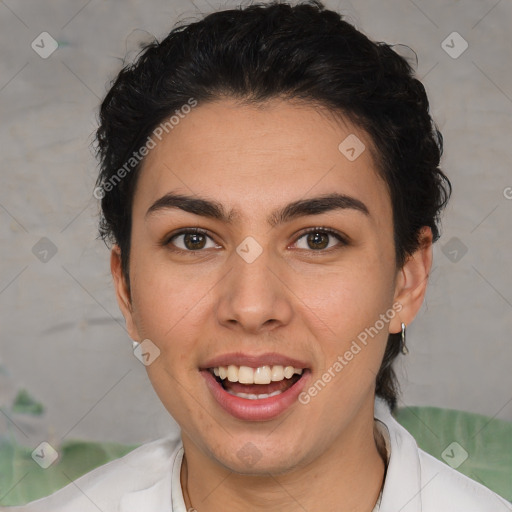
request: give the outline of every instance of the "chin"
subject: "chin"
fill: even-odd
[[[267,434],[265,434],[266,440],[258,441],[253,437],[252,442],[250,439],[231,444],[222,448],[222,453],[211,451],[212,457],[221,465],[229,470],[242,475],[253,476],[266,476],[270,473],[275,475],[289,472],[292,469],[297,467],[302,456],[292,444],[285,445],[281,442],[269,443]]]

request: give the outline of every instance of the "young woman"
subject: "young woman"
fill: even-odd
[[[122,69],[102,104],[97,135],[101,170],[95,192],[102,206],[101,235],[112,243],[111,266],[119,305],[157,395],[181,428],[180,442],[165,439],[143,445],[123,458],[96,469],[51,496],[21,508],[26,511],[210,512],[214,511],[431,512],[500,512],[512,509],[504,499],[420,450],[412,437],[391,415],[398,397],[392,362],[406,347],[406,329],[422,305],[432,262],[432,244],[439,238],[439,216],[450,195],[450,183],[439,167],[443,139],[431,119],[425,90],[406,61],[385,44],[373,42],[318,1],[292,5],[276,2],[213,13],[199,22],[176,28],[161,42],[148,46],[134,65]]]

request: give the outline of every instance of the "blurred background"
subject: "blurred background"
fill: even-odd
[[[0,148],[2,159],[0,198],[0,434],[9,432],[22,444],[35,447],[42,441],[58,444],[69,438],[140,444],[179,431],[153,391],[143,366],[135,356],[115,299],[110,273],[108,249],[97,238],[98,202],[92,195],[97,168],[91,145],[97,123],[97,107],[126,58],[134,58],[142,43],[163,38],[176,22],[197,20],[201,14],[235,6],[237,2],[192,1],[68,0],[0,0]],[[396,368],[403,388],[399,407],[428,405],[474,412],[512,422],[512,281],[511,262],[512,240],[512,66],[511,2],[492,0],[362,0],[325,2],[327,7],[337,10],[373,40],[410,46],[418,56],[403,45],[395,49],[413,63],[429,95],[434,119],[444,136],[445,148],[442,164],[454,187],[453,199],[444,216],[442,236],[435,246],[433,269],[426,301],[415,322],[408,327],[409,356],[400,356]]]

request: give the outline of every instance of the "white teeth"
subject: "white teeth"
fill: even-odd
[[[245,384],[253,384],[254,382],[254,373],[252,369],[252,368],[245,366],[240,366],[238,372],[238,382]]]
[[[213,368],[213,374],[223,380],[227,378],[230,382],[239,382],[243,384],[268,384],[272,382],[281,381],[285,379],[289,379],[295,374],[302,375],[303,369],[288,366],[284,367],[280,365],[269,366],[265,365],[254,369],[247,366],[242,366],[230,365],[226,367],[222,366]]]
[[[227,369],[227,377],[230,382],[237,382],[238,380],[238,375],[239,371],[237,367],[233,365],[229,365]]]
[[[283,366],[277,365],[279,366],[273,366],[272,371],[272,376],[271,374],[272,381],[280,381],[284,379],[284,371]]]
[[[284,368],[284,377],[288,379],[292,377],[294,374],[294,368],[290,366],[288,366]]]
[[[230,390],[226,390],[228,393],[241,398],[244,398],[252,400],[257,400],[271,397],[276,396],[282,393],[282,391],[276,391],[272,393],[268,394],[257,394],[237,393]]]
[[[271,376],[271,368],[268,366],[264,366],[262,367],[258,367],[254,372],[253,370],[254,379],[254,383],[257,384],[268,384],[272,381]]]

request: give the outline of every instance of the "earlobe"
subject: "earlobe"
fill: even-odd
[[[118,305],[125,319],[126,327],[129,335],[133,340],[138,341],[139,339],[138,333],[134,323],[132,302],[129,288],[128,288],[125,277],[122,270],[121,257],[121,252],[118,245],[113,245],[111,252],[110,264]]]
[[[399,273],[396,284],[394,301],[402,306],[400,312],[390,323],[390,333],[401,333],[401,323],[408,325],[412,322],[422,305],[426,292],[433,254],[432,249],[432,232],[430,228],[425,226],[420,233],[420,246],[413,254],[409,256]]]

